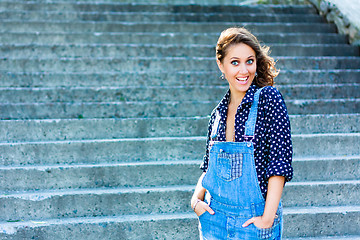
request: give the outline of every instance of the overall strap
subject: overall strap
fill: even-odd
[[[250,142],[253,139],[254,135],[256,122],[258,109],[258,104],[261,91],[265,88],[264,87],[257,90],[254,96],[254,98],[249,114],[248,119],[245,124],[245,133],[244,137],[247,138],[251,138]]]

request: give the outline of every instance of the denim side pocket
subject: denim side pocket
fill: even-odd
[[[255,227],[257,229],[258,237],[259,239],[264,240],[272,240],[279,239],[281,228],[280,230],[281,215],[276,215],[273,225],[271,228],[263,229]]]
[[[243,154],[239,153],[235,153],[231,154],[222,152],[224,153],[219,153],[217,159],[217,166],[216,171],[218,176],[222,179],[226,181],[232,181],[242,176],[242,170]]]

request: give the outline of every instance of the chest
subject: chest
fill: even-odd
[[[245,127],[245,122],[247,121],[250,110],[250,107],[245,105],[233,107],[229,105],[227,112],[223,117],[223,122],[225,123],[220,134],[219,134],[221,137],[223,141],[231,142],[235,142],[242,141],[242,136],[244,135]]]

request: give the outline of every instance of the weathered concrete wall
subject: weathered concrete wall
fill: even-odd
[[[333,22],[337,25],[338,30],[341,34],[345,34],[349,36],[350,43],[354,45],[360,45],[360,6],[358,0],[307,0],[316,6],[320,13],[325,16],[328,21]]]

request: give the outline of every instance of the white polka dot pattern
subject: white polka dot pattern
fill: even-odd
[[[271,176],[284,176],[287,181],[291,181],[293,174],[293,169],[291,165],[292,161],[292,147],[290,123],[285,103],[281,94],[276,88],[269,86],[264,88],[260,95],[257,118],[255,129],[255,135],[253,140],[254,146],[254,156],[256,169],[260,188],[264,197],[266,196],[268,180]],[[244,142],[245,123],[247,119],[256,90],[260,88],[252,84],[238,108],[235,118],[235,142]],[[218,109],[221,116],[219,130],[216,141],[226,141],[226,122],[228,105],[230,94],[229,90],[219,104],[213,111],[209,122],[207,147],[203,162],[200,168],[204,171],[208,168],[209,146],[210,135],[215,117],[215,110]]]

